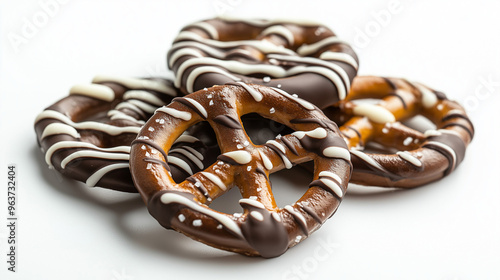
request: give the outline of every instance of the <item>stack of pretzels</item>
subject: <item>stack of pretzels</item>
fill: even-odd
[[[251,256],[276,257],[308,237],[333,215],[346,193],[349,182],[368,186],[412,188],[438,180],[454,171],[464,159],[466,149],[474,135],[474,129],[462,106],[450,100],[442,93],[417,82],[404,79],[369,76],[356,76],[359,62],[354,50],[325,26],[314,22],[229,19],[216,18],[197,22],[184,27],[175,39],[167,57],[169,67],[176,76],[173,81],[163,78],[129,78],[97,75],[91,84],[75,85],[69,95],[46,109],[34,120],[37,139],[49,167],[88,185],[128,192],[139,192],[152,216],[165,228],[173,229],[210,246]],[[297,166],[306,167],[314,177],[303,195],[292,205],[278,206],[273,196],[270,174]],[[242,213],[227,214],[211,209],[208,204],[235,186],[240,189]],[[435,127],[424,132],[404,124],[417,116],[426,117]],[[261,140],[263,129],[279,123],[281,133]]]

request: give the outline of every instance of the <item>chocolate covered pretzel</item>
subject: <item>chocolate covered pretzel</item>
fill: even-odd
[[[306,238],[317,229],[335,212],[345,193],[351,172],[350,155],[335,123],[330,120],[315,106],[280,89],[241,83],[230,85],[216,86],[182,97],[175,98],[172,103],[158,110],[145,125],[132,145],[130,164],[133,179],[151,214],[164,227],[178,231],[192,238],[217,248],[247,255],[259,255],[266,258],[279,256],[288,249]],[[190,127],[200,122],[209,124],[214,130],[221,153],[215,162],[203,171],[195,173],[182,182],[176,183],[170,174],[169,153],[173,144]],[[269,174],[308,161],[314,162],[313,180],[302,197],[295,204],[278,207],[272,193]],[[290,127],[294,132],[268,141],[263,145],[254,144],[247,135],[241,121],[241,116],[254,113]],[[239,201],[244,213],[227,214],[208,208],[210,202],[235,186],[239,187],[242,197]]]
[[[474,128],[463,107],[456,102],[449,100],[443,93],[416,82],[412,82],[404,79],[369,76],[360,76],[355,79],[350,93],[346,99],[340,103],[338,107],[330,107],[325,109],[325,113],[341,125],[340,130],[346,141],[351,153],[354,170],[351,182],[364,185],[369,185],[404,188],[409,188],[418,186],[438,180],[454,171],[464,159],[467,147],[474,137]],[[436,128],[421,132],[407,126],[401,123],[418,115],[423,116],[434,124]],[[370,152],[364,150],[372,143],[376,143],[380,152]]]
[[[65,176],[84,182],[89,186],[95,186],[129,192],[136,192],[129,170],[130,143],[135,139],[140,129],[158,107],[168,104],[179,93],[173,86],[171,81],[159,78],[149,78],[143,79],[107,76],[96,76],[90,84],[75,85],[70,90],[70,94],[44,110],[35,120],[35,129],[39,145],[44,153],[46,162],[50,168],[54,168]],[[173,176],[181,182],[194,171],[202,170],[210,159],[211,153],[217,153],[217,146],[206,144],[192,135],[185,135],[177,140],[170,156]]]
[[[223,85],[229,82],[240,82],[258,84],[279,88],[305,99],[322,108],[333,104],[345,98],[349,91],[351,83],[357,72],[358,66],[358,59],[352,48],[346,42],[339,39],[330,29],[319,23],[287,20],[252,20],[221,18],[215,18],[194,23],[184,27],[175,40],[168,54],[168,66],[176,73],[175,85],[186,94],[214,85]]]

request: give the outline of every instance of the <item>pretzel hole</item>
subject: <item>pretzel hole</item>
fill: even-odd
[[[269,140],[275,139],[279,135],[286,135],[292,133],[294,130],[283,124],[267,118],[263,117],[256,113],[250,113],[252,114],[247,114],[241,117],[242,122],[245,130],[247,134],[255,145],[263,145]]]

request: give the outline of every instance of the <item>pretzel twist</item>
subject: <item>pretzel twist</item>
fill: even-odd
[[[421,84],[402,79],[367,76],[360,76],[355,79],[350,93],[345,100],[339,103],[339,107],[328,107],[324,112],[331,118],[341,124],[340,130],[347,142],[351,152],[354,171],[351,182],[359,184],[404,188],[416,187],[439,179],[453,172],[464,158],[466,149],[474,135],[474,128],[465,111],[458,103],[447,99],[446,95]],[[420,115],[431,121],[436,127],[423,133],[400,123]],[[377,143],[383,147],[383,153],[363,152],[369,143]],[[378,104],[366,102],[366,99],[378,99]]]
[[[46,163],[52,168],[71,178],[84,182],[91,187],[96,186],[128,192],[136,192],[129,170],[129,160],[130,144],[135,138],[140,129],[158,107],[168,104],[178,93],[169,80],[154,78],[143,79],[107,76],[96,76],[91,84],[74,85],[71,89],[69,95],[47,108],[36,117],[35,128],[39,145],[45,154]],[[190,172],[204,169],[206,162],[211,160],[209,147],[204,146],[200,140],[192,136],[185,136],[176,143],[177,149],[172,151],[171,158],[180,165],[173,165],[172,172],[177,180],[181,181],[191,174],[181,167],[190,167]],[[188,151],[201,154],[206,158],[198,168],[199,160],[194,164]]]
[[[187,94],[204,88],[238,81],[280,88],[323,108],[345,98],[358,68],[358,59],[352,48],[344,41],[340,40],[331,30],[321,24],[302,21],[288,21],[248,20],[223,18],[217,18],[194,23],[184,27],[175,40],[167,55],[169,68],[173,70],[176,75],[175,85]]]
[[[349,153],[336,125],[325,116],[317,107],[306,101],[295,97],[279,89],[241,83],[233,85],[217,86],[191,94],[183,98],[175,98],[171,104],[158,110],[146,124],[132,145],[131,158],[131,169],[134,180],[150,212],[164,227],[174,229],[194,239],[215,247],[243,254],[270,257],[278,256],[320,227],[336,210],[345,192],[350,175]],[[188,127],[203,121],[208,122],[214,129],[221,152],[217,161],[202,172],[198,172],[180,183],[176,183],[169,174],[168,153],[172,144]],[[293,165],[312,160],[315,166],[313,181],[306,192],[296,203],[281,208],[277,206],[271,189],[270,174]],[[291,127],[296,132],[269,141],[263,145],[255,145],[247,135],[241,122],[241,116],[249,113],[256,113]],[[243,214],[226,214],[211,209],[207,205],[235,185],[239,187],[243,198],[239,202],[244,210]],[[161,126],[157,120],[164,120]]]

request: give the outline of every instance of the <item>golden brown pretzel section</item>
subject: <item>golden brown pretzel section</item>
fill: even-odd
[[[263,20],[216,18],[193,23],[183,28],[168,53],[168,65],[176,75],[175,86],[179,88],[186,94],[208,87],[239,81],[247,83],[258,84],[279,88],[305,99],[322,108],[345,98],[358,68],[358,58],[348,43],[340,39],[328,28],[322,24],[305,21],[281,20]]]
[[[340,130],[348,143],[351,152],[354,171],[351,182],[366,185],[406,188],[419,186],[439,179],[456,169],[463,159],[465,155],[466,148],[474,136],[474,129],[462,106],[455,102],[447,99],[443,93],[431,89],[424,85],[403,79],[368,76],[360,76],[355,78],[351,91],[346,100],[341,102],[338,107],[330,107],[325,110],[326,114],[341,124]],[[435,124],[436,129],[421,132],[400,123],[420,114]],[[384,153],[371,153],[363,151],[370,142],[376,143],[384,147]],[[366,99],[374,99],[379,100],[374,104]]]
[[[146,124],[132,145],[131,156],[131,169],[134,180],[151,214],[165,227],[181,232],[194,239],[218,248],[248,255],[259,255],[265,257],[274,257],[280,255],[319,228],[336,210],[346,190],[351,170],[349,153],[335,123],[328,119],[317,107],[306,101],[295,97],[279,89],[241,83],[232,85],[218,86],[199,91],[182,98],[175,98],[171,104],[158,110]],[[169,173],[168,152],[175,140],[183,136],[183,132],[191,126],[206,120],[214,129],[221,152],[217,161],[202,172],[196,173],[180,183],[175,183]],[[303,196],[295,203],[281,208],[277,206],[271,189],[270,174],[306,161],[314,161],[313,181]],[[254,145],[242,127],[241,116],[254,112],[285,125],[296,131],[291,134],[278,137],[262,145]],[[241,205],[243,213],[228,214],[215,211],[207,206],[214,199],[220,196],[234,186],[238,186],[242,194]]]

